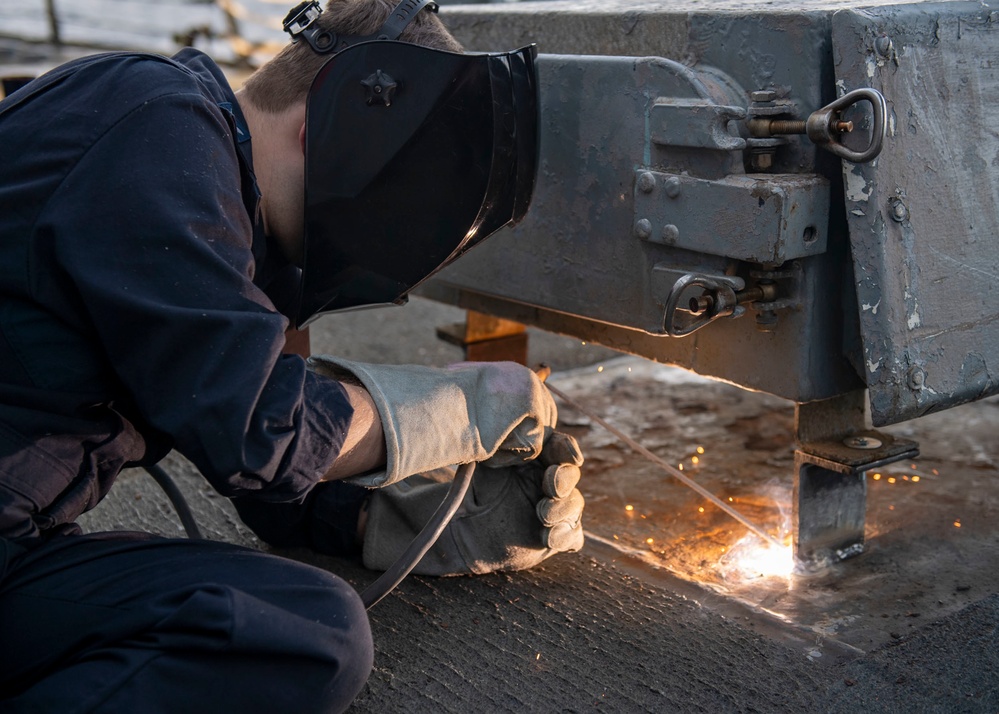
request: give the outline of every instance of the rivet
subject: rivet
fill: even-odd
[[[909,211],[903,200],[896,198],[891,198],[889,202],[890,215],[893,220],[900,223],[906,221],[909,217]]]
[[[886,35],[881,35],[874,41],[874,47],[877,54],[885,58],[890,58],[893,50],[893,43],[890,37]]]
[[[677,198],[681,191],[681,183],[679,179],[675,177],[671,177],[666,180],[664,186],[667,196],[671,198]]]
[[[843,440],[843,443],[850,448],[869,450],[880,448],[882,444],[881,440],[873,437],[865,436],[851,436]]]
[[[907,377],[907,383],[910,388],[915,391],[922,390],[924,387],[926,374],[924,370],[918,366],[912,366],[908,372]]]
[[[640,174],[637,181],[637,185],[639,190],[644,193],[649,193],[653,191],[656,185],[656,179],[654,173],[645,171]]]
[[[675,244],[679,237],[679,231],[677,226],[673,224],[666,224],[662,230],[662,240],[666,243],[671,244]]]
[[[774,310],[762,310],[756,313],[755,319],[757,330],[766,333],[774,332],[780,318]]]
[[[639,219],[634,226],[634,234],[641,239],[647,239],[651,237],[652,233],[652,227],[651,222],[647,219]]]

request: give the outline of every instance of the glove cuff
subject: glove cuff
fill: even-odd
[[[319,373],[336,379],[346,373],[356,378],[368,392],[374,402],[382,424],[386,448],[386,468],[382,470],[351,477],[350,482],[370,488],[378,488],[394,484],[411,475],[455,464],[479,460],[486,457],[475,430],[471,428],[466,394],[451,375],[445,376],[442,369],[410,365],[383,365],[359,363],[322,355],[309,358],[310,367]]]

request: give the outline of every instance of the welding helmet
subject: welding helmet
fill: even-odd
[[[532,195],[536,172],[538,108],[534,45],[508,53],[482,54],[446,52],[395,40],[414,15],[431,2],[404,0],[377,34],[365,37],[343,37],[317,28],[318,3],[303,3],[286,17],[285,26],[295,39],[306,39],[314,51],[332,54],[314,78],[307,100],[305,148],[306,177],[303,273],[296,324],[302,327],[320,314],[363,306],[405,302],[408,292],[498,229],[524,217]]]

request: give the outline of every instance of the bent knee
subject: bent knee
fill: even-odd
[[[297,585],[286,582],[286,599],[282,607],[291,614],[281,626],[283,644],[272,643],[280,649],[287,648],[289,657],[286,662],[294,661],[295,679],[301,687],[299,701],[294,710],[298,713],[343,711],[362,689],[373,668],[374,649],[369,618],[359,595],[347,582],[334,575],[323,572],[319,583],[306,577],[307,583]]]

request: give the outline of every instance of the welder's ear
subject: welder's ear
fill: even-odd
[[[299,139],[303,155],[304,156],[305,152],[306,130],[306,123],[303,121],[300,131]]]

